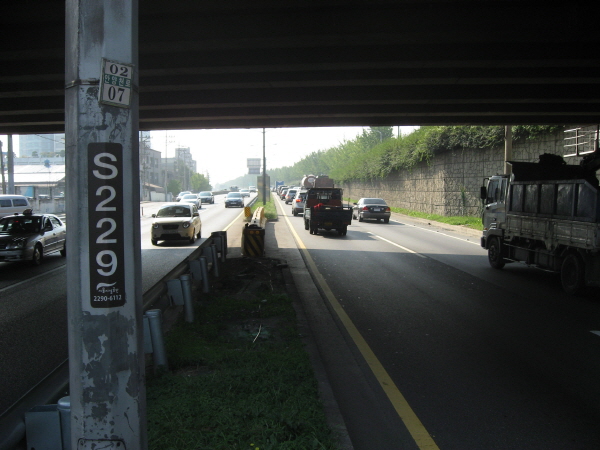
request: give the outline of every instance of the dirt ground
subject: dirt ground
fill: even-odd
[[[267,258],[258,258],[241,257],[227,259],[227,261],[219,266],[220,274],[218,278],[213,280],[212,287],[214,294],[223,294],[232,295],[236,297],[243,297],[254,296],[257,292],[261,292],[267,289],[274,293],[286,293],[286,285],[283,274],[282,269],[288,266],[285,263],[277,259]]]

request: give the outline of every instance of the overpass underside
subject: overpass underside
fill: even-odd
[[[140,130],[363,125],[566,124],[598,123],[600,115],[599,38],[597,19],[584,2],[553,3],[536,1],[324,0],[318,2],[276,0],[234,1],[177,0],[172,2],[139,0],[139,84]],[[3,44],[0,54],[0,134],[16,134],[64,132],[64,84],[75,80],[65,80],[65,1],[23,0],[14,2],[0,16]]]

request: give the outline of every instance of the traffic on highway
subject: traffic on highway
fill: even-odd
[[[306,230],[302,214],[296,214],[285,200],[276,199],[282,216],[302,253],[303,260],[319,284],[325,304],[345,336],[337,346],[327,328],[320,349],[355,449],[408,448],[406,442],[418,442],[414,448],[496,449],[521,448],[558,449],[569,448],[588,449],[599,448],[600,391],[597,380],[600,369],[600,314],[596,291],[577,299],[562,291],[559,275],[530,269],[524,264],[512,264],[500,272],[489,266],[487,253],[480,245],[480,232],[471,232],[393,214],[389,220],[352,220],[343,237],[335,230],[319,229],[316,235]]]
[[[600,311],[594,294],[575,300],[562,290],[560,276],[530,269],[524,264],[513,264],[501,272],[489,267],[487,253],[480,245],[480,233],[387,213],[379,198],[353,202],[342,200],[340,208],[354,216],[341,233],[323,221],[315,232],[307,228],[303,210],[272,193],[279,212],[278,228],[284,227],[282,247],[301,249],[304,273],[308,267],[321,292],[324,311],[312,317],[316,323],[329,313],[342,337],[339,343],[329,335],[320,345],[321,356],[355,449],[390,448],[497,448],[590,449],[599,447],[600,392],[596,378],[600,370]],[[0,377],[14,389],[0,392],[1,411],[5,409],[67,357],[64,257],[52,253],[38,266],[0,262],[0,343],[3,349]],[[192,244],[190,239],[160,241],[153,246],[152,227],[162,203],[143,203],[140,208],[144,292],[213,232],[226,228],[242,210],[225,206],[225,195],[216,195],[213,203],[201,204],[202,238]]]
[[[12,388],[0,390],[0,414],[8,408],[48,374],[67,359],[66,258],[59,251],[46,254],[39,265],[28,262],[0,262],[0,346],[2,350],[0,361],[0,377],[4,385]],[[202,220],[201,239],[192,239],[162,240],[153,245],[152,230],[156,215],[164,204],[159,202],[144,202],[140,204],[142,272],[143,293],[149,289],[189,255],[213,232],[223,230],[244,210],[224,208],[225,194],[214,195],[214,203],[203,203],[198,211],[198,218]],[[66,226],[68,236],[68,215],[59,218]],[[254,193],[244,200],[247,205],[254,197]],[[195,237],[200,233],[197,227]]]

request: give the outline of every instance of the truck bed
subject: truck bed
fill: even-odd
[[[325,205],[320,205],[305,209],[305,229],[309,230],[311,234],[317,234],[318,229],[324,229],[328,231],[332,230],[336,230],[340,236],[345,236],[347,232],[347,227],[351,224],[352,216],[352,209],[348,207]]]

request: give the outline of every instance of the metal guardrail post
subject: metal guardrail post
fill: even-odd
[[[219,271],[219,265],[218,261],[217,248],[214,244],[210,246],[210,248],[212,255],[213,269],[215,277],[219,277],[220,276]]]
[[[57,405],[57,409],[59,413],[61,429],[62,443],[62,450],[71,450],[71,442],[70,438],[71,434],[71,424],[70,420],[71,412],[70,402],[70,398],[71,397],[67,396],[60,399]]]
[[[211,237],[213,241],[217,246],[219,250],[221,261],[225,263],[228,249],[227,242],[227,231],[217,231],[211,233]]]
[[[190,260],[189,263],[190,272],[192,276],[193,281],[197,282],[201,282],[202,280],[202,275],[201,268],[199,260]]]
[[[208,264],[213,265],[214,263],[213,258],[213,254],[212,250],[210,246],[209,246],[202,248],[202,256],[206,258]]]
[[[182,275],[180,279],[181,283],[183,296],[185,321],[189,323],[194,322],[194,309],[192,297],[191,284],[190,275]]]
[[[202,256],[198,258],[199,265],[200,263],[200,267],[202,278],[202,293],[209,293],[210,289],[209,281],[208,276],[208,262],[206,257]]]
[[[180,279],[173,279],[167,281],[167,290],[168,290],[167,294],[170,300],[172,305],[184,305],[184,298]]]
[[[149,321],[151,341],[152,341],[154,366],[155,370],[163,367],[168,370],[168,362],[165,349],[162,327],[162,311],[159,309],[155,309],[149,310],[144,314],[148,317]]]

